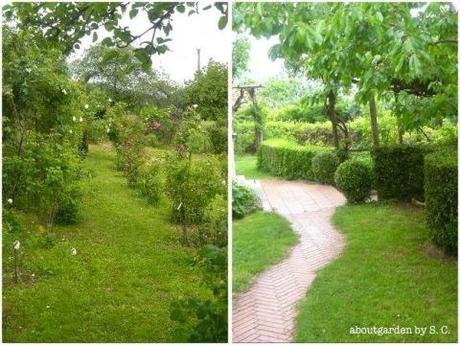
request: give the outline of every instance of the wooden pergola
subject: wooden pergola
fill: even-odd
[[[239,108],[244,102],[244,95],[246,91],[249,95],[251,100],[254,105],[256,104],[256,90],[263,87],[263,86],[259,84],[260,85],[253,85],[235,86],[232,88],[239,90],[239,94],[232,108],[233,112],[236,112]]]

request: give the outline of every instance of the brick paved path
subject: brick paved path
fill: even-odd
[[[265,180],[251,182],[261,198],[265,210],[272,210],[282,215],[291,222],[293,229],[299,234],[299,242],[292,250],[288,257],[259,275],[249,291],[239,295],[233,307],[233,342],[291,342],[294,334],[295,320],[297,312],[297,302],[304,296],[315,277],[318,270],[337,256],[344,246],[344,237],[334,229],[330,223],[330,219],[336,206],[343,204],[346,200],[337,190],[330,186],[303,183],[295,181]]]

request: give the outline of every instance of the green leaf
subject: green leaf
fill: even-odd
[[[96,42],[98,38],[97,32],[93,32],[92,42]]]
[[[137,16],[138,13],[138,9],[134,8],[130,10],[129,15],[130,19],[132,19]]]
[[[185,11],[185,6],[183,5],[178,5],[176,8],[179,13],[184,13]]]
[[[225,28],[228,22],[228,16],[226,15],[222,16],[221,16],[218,22],[218,28],[221,30]]]
[[[104,24],[104,28],[108,31],[112,31],[114,27],[114,25],[115,25],[113,21],[109,21]]]
[[[107,46],[113,46],[113,42],[111,38],[109,37],[107,37],[103,39],[101,43],[102,45]]]
[[[136,57],[144,66],[144,67],[148,67],[151,66],[152,63],[151,58],[147,50],[143,48],[139,48],[134,50],[134,53]]]

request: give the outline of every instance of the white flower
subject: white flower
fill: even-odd
[[[82,122],[83,120],[83,118],[81,116],[79,119],[79,122]]]
[[[112,102],[112,99],[110,98],[107,99],[109,100],[107,101]]]
[[[70,252],[71,255],[73,256],[77,255],[77,250],[74,248],[72,248]]]
[[[20,246],[20,242],[19,240],[15,240],[13,244],[14,251],[15,249],[16,251],[19,250]]]
[[[194,104],[191,106],[195,109],[199,108],[198,107],[198,104]]]
[[[51,307],[48,305],[45,307],[48,309]]]
[[[71,134],[74,132],[70,129],[69,132]]]
[[[67,93],[66,89],[62,89],[62,93],[65,95],[67,95]]]
[[[106,133],[109,133],[110,132],[110,128],[107,128],[106,131]]]
[[[10,205],[11,204],[13,203],[13,199],[12,198],[8,198],[7,201]]]
[[[25,69],[27,73],[30,73],[32,71],[31,68],[27,68]]]
[[[87,104],[86,103],[84,107],[86,108],[84,109],[89,109],[89,105]]]
[[[74,115],[72,118],[73,122],[77,121],[76,120],[76,117]]]
[[[34,272],[33,274],[32,272],[31,277],[34,278],[35,276]]]

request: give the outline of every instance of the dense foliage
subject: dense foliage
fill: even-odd
[[[71,222],[75,221],[79,182],[84,176],[79,166],[79,143],[84,121],[86,121],[80,86],[71,80],[64,57],[55,49],[44,50],[26,33],[4,28],[3,33],[3,168],[3,203],[10,199],[15,208],[39,212],[42,221],[50,229],[58,213],[62,222]]]
[[[428,229],[432,241],[450,253],[457,254],[458,240],[458,170],[457,155],[452,152],[437,152],[426,156],[424,169],[425,177],[425,191],[426,217]]]

